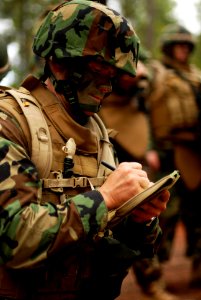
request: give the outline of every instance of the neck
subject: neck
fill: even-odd
[[[70,104],[64,95],[57,92],[56,92],[54,87],[50,79],[48,78],[45,82],[46,85],[49,90],[53,93],[64,108],[66,112],[70,115],[72,119],[81,125],[85,125],[88,122],[89,116],[86,116],[79,108],[79,106],[77,109],[73,114],[72,109],[72,108]]]

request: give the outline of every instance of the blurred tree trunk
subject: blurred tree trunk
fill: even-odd
[[[152,49],[154,45],[153,46],[154,40],[154,26],[153,26],[155,18],[156,18],[155,4],[155,0],[150,0],[145,2],[147,13],[149,27],[148,25],[145,35],[144,43],[145,43],[147,49]]]

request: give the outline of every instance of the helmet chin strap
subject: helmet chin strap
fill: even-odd
[[[98,113],[101,107],[101,104],[97,105],[83,104],[80,103],[79,105],[82,111],[87,111],[95,113]]]
[[[77,94],[77,87],[80,79],[82,75],[79,73],[75,72],[71,75],[71,79],[65,80],[57,80],[47,64],[46,63],[44,70],[44,74],[43,78],[47,78],[49,77],[55,89],[55,91],[59,93],[59,94],[63,94],[66,100],[70,105],[72,114],[73,114],[75,120],[81,125],[85,125],[88,121],[88,116],[83,112],[81,107],[78,101]]]

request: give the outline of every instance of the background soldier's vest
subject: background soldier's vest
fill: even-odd
[[[86,129],[73,121],[59,103],[55,102],[55,97],[34,78],[28,78],[23,85],[30,89],[30,92],[23,87],[18,90],[9,89],[1,92],[0,97],[0,109],[14,116],[20,125],[28,141],[29,148],[28,152],[38,168],[42,183],[44,187],[42,193],[41,202],[48,201],[59,203],[66,197],[101,186],[111,171],[102,166],[100,162],[104,160],[115,166],[111,145],[105,128],[99,117],[95,115],[89,123]],[[95,244],[91,243],[91,247],[87,242],[87,246],[78,247],[75,249],[67,249],[49,263],[44,261],[44,266],[38,270],[7,270],[2,267],[0,269],[0,296],[29,300],[34,299],[77,299],[76,292],[80,289],[79,285],[83,282],[87,283],[88,278],[91,278],[91,267],[90,263],[95,259],[93,256]],[[63,165],[66,154],[62,149],[66,142],[70,138],[74,138],[76,145],[76,152],[74,157],[73,178],[62,178]],[[27,297],[27,290],[29,294]],[[64,298],[60,297],[62,294]]]
[[[196,68],[191,67],[191,72],[181,72],[171,69],[167,69],[159,62],[154,62],[152,66],[154,70],[154,85],[151,95],[149,99],[151,108],[150,112],[153,131],[154,136],[159,148],[166,150],[171,149],[174,151],[175,166],[180,172],[182,178],[189,189],[193,189],[198,188],[201,183],[201,171],[200,173],[201,163],[200,149],[201,141],[201,120],[200,118],[201,108],[199,103],[201,99],[196,97],[200,95],[201,98],[201,77]]]
[[[178,75],[174,70],[165,68],[160,62],[155,61],[152,63],[153,75],[153,88],[149,98],[151,119],[152,129],[153,127],[153,133],[156,139],[166,139],[170,136],[177,131],[186,129],[186,133],[177,138],[190,139],[195,139],[192,129],[197,126],[197,123],[199,111],[191,85]]]

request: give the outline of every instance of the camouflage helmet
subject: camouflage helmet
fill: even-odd
[[[136,72],[136,66],[138,58],[139,40],[135,32],[132,27],[125,18],[115,11],[102,4],[86,0],[74,0],[67,1],[50,11],[40,27],[34,38],[33,49],[34,53],[43,58],[47,59],[53,57],[57,59],[96,56],[101,57],[105,61],[125,72],[135,76]]]
[[[172,45],[179,43],[184,43],[189,45],[191,51],[194,49],[195,45],[195,41],[193,36],[184,26],[172,24],[165,27],[161,36],[160,43],[162,52],[166,53],[166,55],[168,51]]]
[[[9,63],[7,50],[7,46],[2,37],[0,37],[0,81],[4,78],[10,69],[10,65]]]

